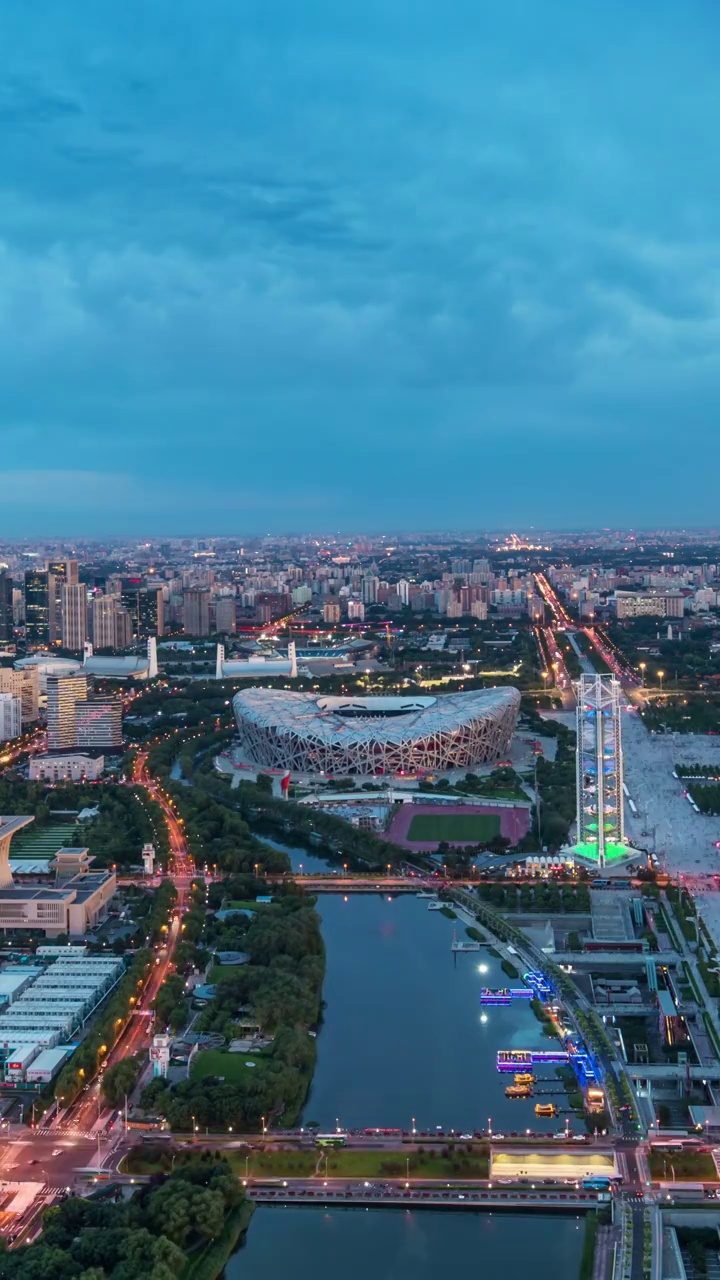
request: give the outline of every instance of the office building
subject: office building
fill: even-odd
[[[78,560],[72,560],[62,561],[51,561],[48,565],[48,571],[52,579],[49,595],[49,627],[51,643],[60,642],[62,638],[63,616],[63,590],[66,585],[78,585]]]
[[[0,743],[19,737],[22,731],[22,705],[19,697],[11,693],[0,693]]]
[[[117,629],[116,616],[119,606],[118,597],[109,595],[95,597],[92,601],[91,609],[92,639],[94,649],[116,649]]]
[[[164,633],[164,601],[161,587],[146,586],[142,578],[123,578],[121,582],[121,604],[129,614],[133,639],[155,636],[161,637]]]
[[[27,648],[40,648],[48,645],[51,639],[50,630],[50,596],[54,589],[54,580],[46,570],[27,570],[24,577],[25,601],[25,633]]]
[[[14,882],[9,860],[11,839],[16,832],[34,820],[31,816],[0,817],[0,930],[33,930],[51,937],[63,934],[79,938],[106,916],[109,904],[116,891],[116,877],[114,872],[91,870],[88,849],[61,849],[50,864],[56,874],[56,883],[53,887],[37,884],[18,885]],[[14,1001],[8,1014],[3,1014],[0,1041],[7,1043],[7,1031],[12,1020],[16,1030],[22,1031],[33,1026],[30,1010],[23,1015],[19,1001]],[[92,957],[99,962],[95,969],[99,972],[105,957]],[[41,1024],[45,1012],[44,1007],[38,1007],[38,1017]],[[70,978],[73,967],[69,959],[65,977]]]
[[[99,697],[95,696],[82,701],[78,701],[75,706],[75,745],[79,750],[94,751],[118,751],[122,749],[122,703],[120,699],[112,696]]]
[[[324,604],[323,613],[323,619],[325,624],[330,625],[334,625],[340,622],[340,617],[341,613],[339,603],[334,601],[330,601]]]
[[[184,592],[183,597],[183,608],[184,630],[187,634],[195,636],[204,636],[210,634],[210,591],[201,589],[191,589]]]
[[[13,641],[14,637],[13,594],[13,583],[12,576],[3,569],[0,573],[0,644],[4,645]]]
[[[38,720],[39,712],[40,677],[38,667],[33,665],[25,668],[12,670],[8,668],[0,668],[0,693],[12,694],[20,699],[22,723],[24,727]]]
[[[87,588],[83,583],[63,585],[61,593],[62,615],[61,635],[63,647],[75,651],[82,651],[87,635]]]
[[[577,733],[576,762],[577,818],[576,855],[592,860],[601,867],[627,856],[629,851],[624,839],[623,794],[623,770],[621,736],[621,686],[615,676],[582,674],[576,685],[577,703],[576,719]]]
[[[76,704],[87,701],[88,693],[88,682],[85,675],[71,675],[67,676],[49,676],[47,683],[47,743],[49,752],[62,752],[77,747]]]
[[[215,602],[215,620],[216,632],[220,634],[234,634],[236,631],[236,601],[235,596],[218,596]]]
[[[349,599],[347,606],[348,620],[363,621],[365,616],[365,607],[361,600]]]

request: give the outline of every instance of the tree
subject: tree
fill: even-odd
[[[145,1055],[141,1053],[122,1060],[106,1070],[102,1082],[102,1091],[106,1102],[111,1106],[119,1105],[134,1087],[140,1072]]]

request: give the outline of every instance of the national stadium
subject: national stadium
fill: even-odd
[[[296,774],[358,775],[440,773],[496,760],[507,753],[520,707],[520,693],[515,688],[506,687],[456,693],[438,697],[394,696],[332,697],[255,687],[237,693],[232,699],[242,752],[249,761],[266,768],[284,769]]]

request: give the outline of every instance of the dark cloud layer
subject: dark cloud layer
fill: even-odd
[[[0,10],[3,75],[0,87],[0,447],[4,532],[129,532],[514,524],[713,523],[718,437],[720,255],[717,56],[720,19],[715,3],[656,1],[651,13],[623,2],[427,0],[244,0],[127,0],[123,5],[7,0]],[[73,484],[71,512],[60,486]]]

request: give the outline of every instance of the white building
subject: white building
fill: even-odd
[[[0,742],[5,742],[20,736],[22,729],[22,705],[21,698],[11,693],[0,693]]]
[[[50,781],[48,782],[95,780],[102,776],[105,766],[105,759],[102,755],[95,757],[79,752],[74,752],[57,756],[36,755],[31,758],[29,768],[29,778],[33,781]]]

